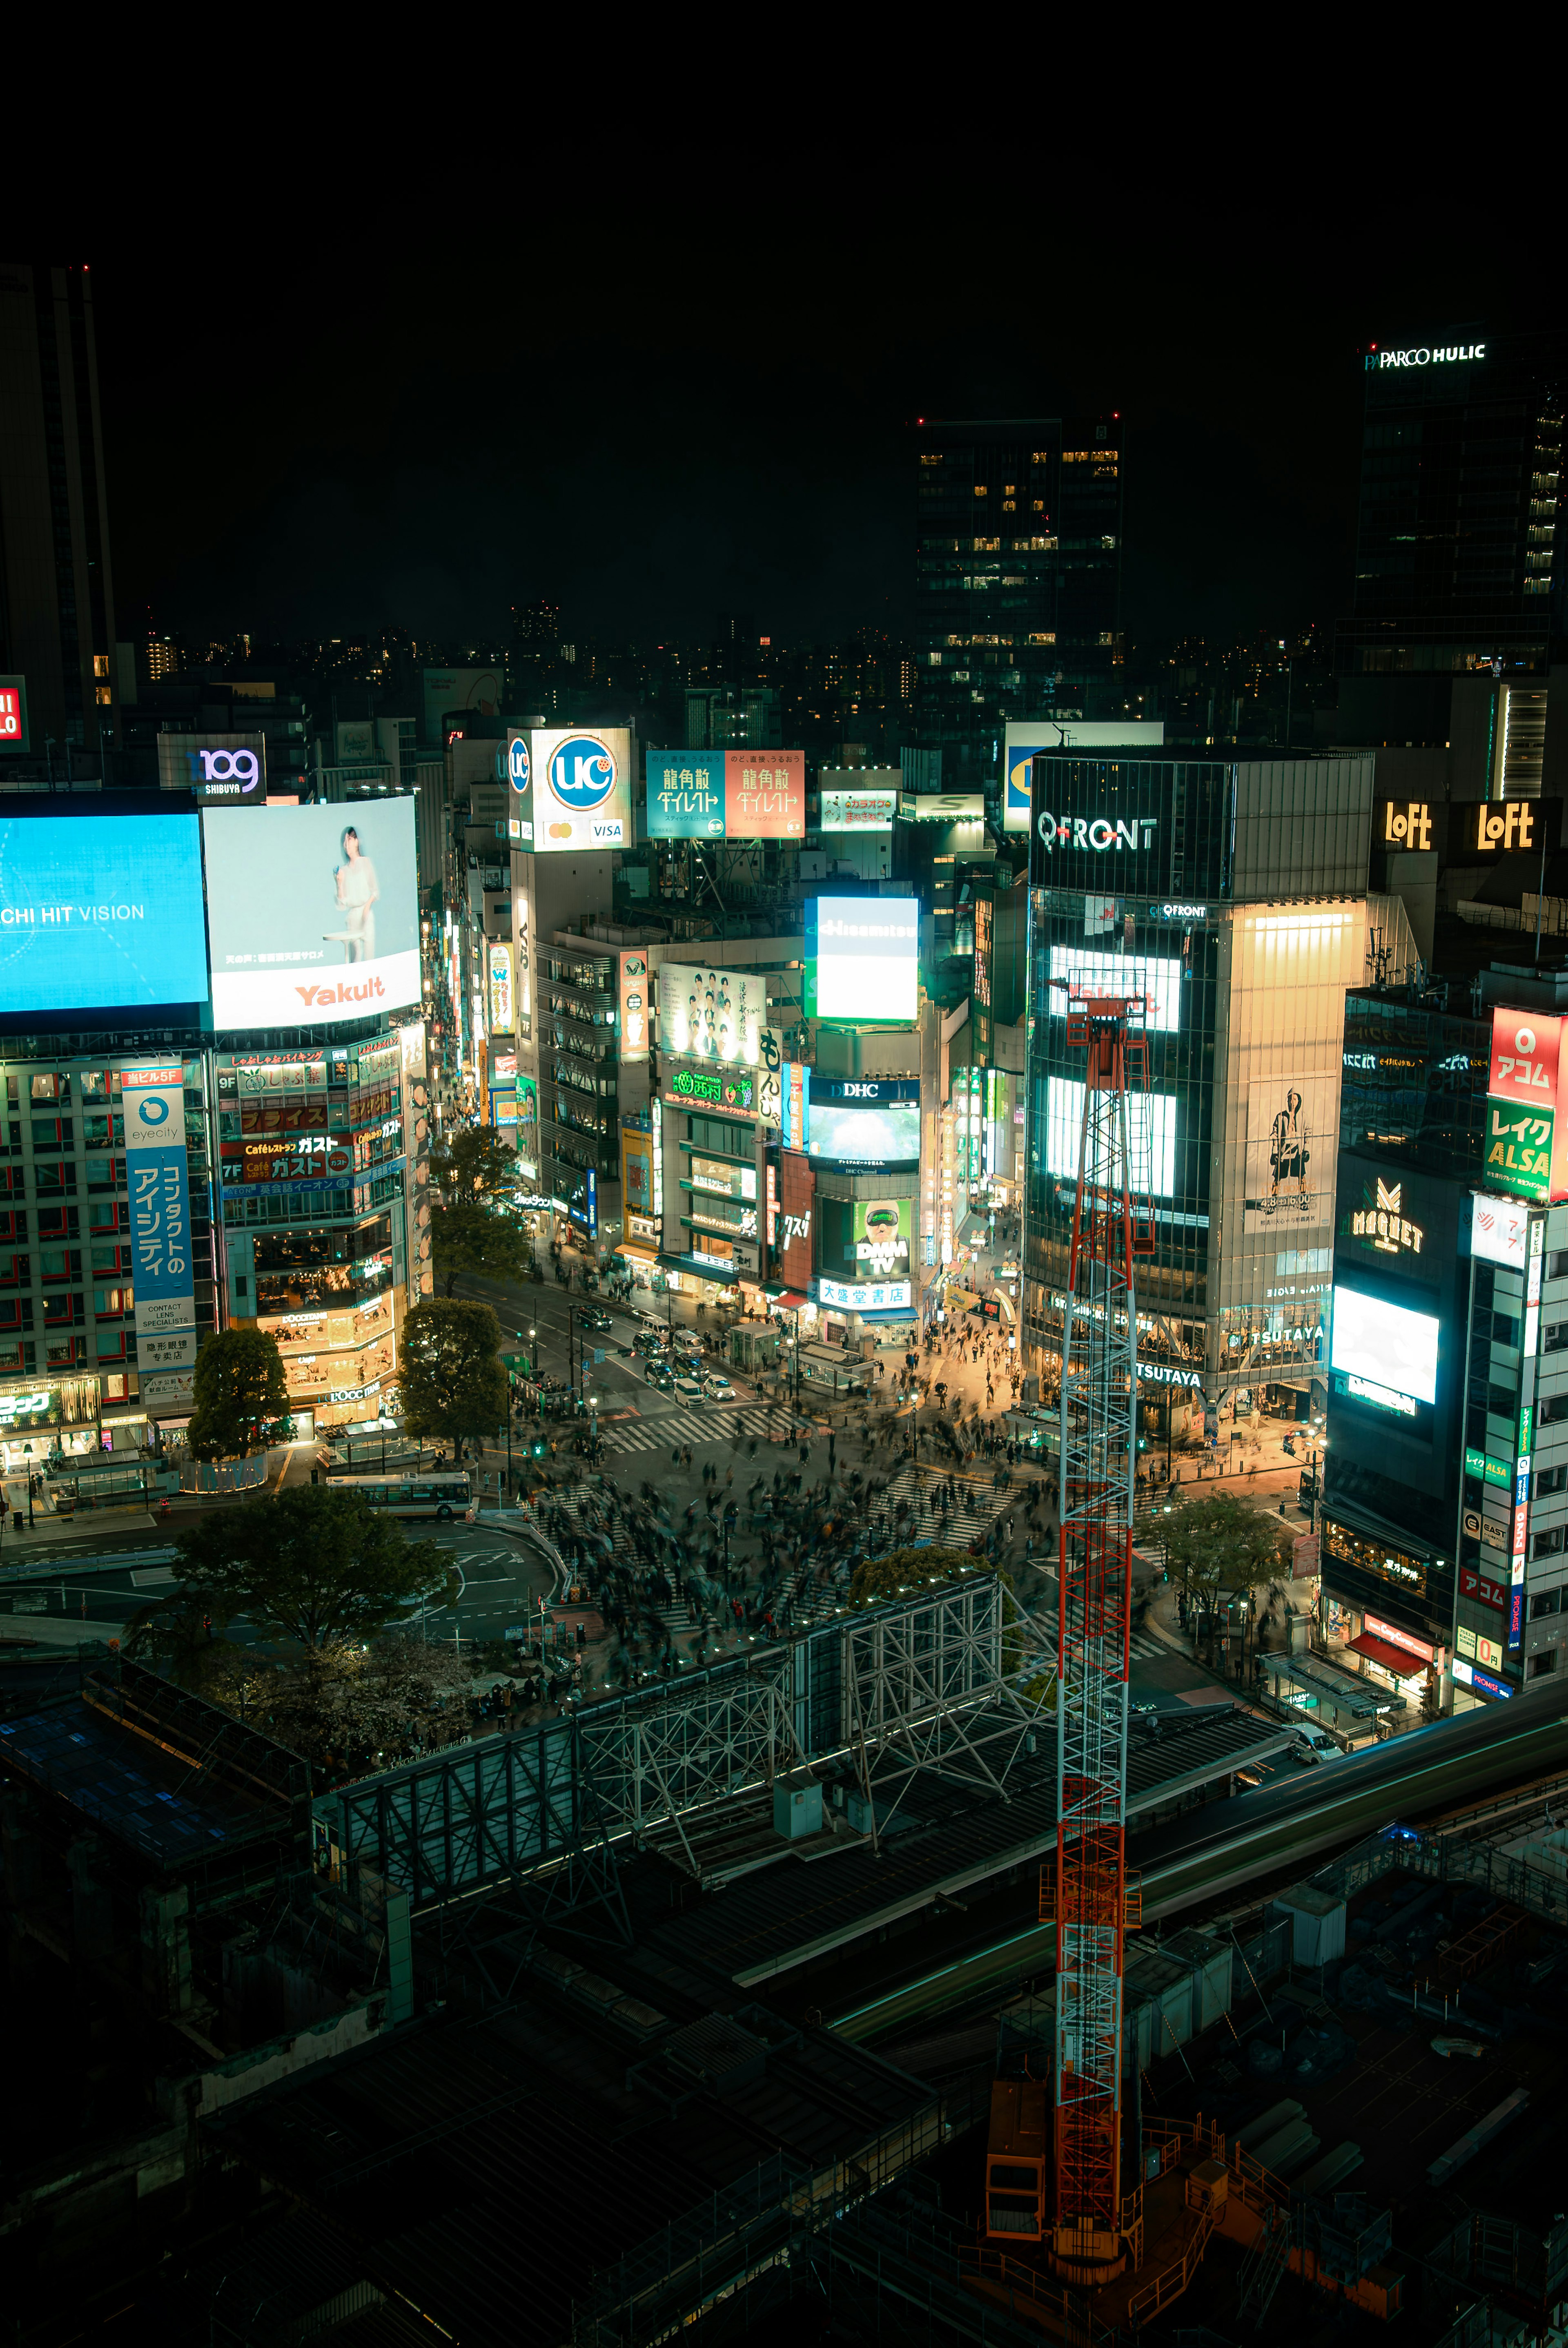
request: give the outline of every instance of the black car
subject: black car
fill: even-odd
[[[615,1326],[612,1315],[597,1306],[580,1310],[578,1316],[579,1325],[597,1333],[608,1332]]]

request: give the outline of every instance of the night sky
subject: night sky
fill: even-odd
[[[149,282],[109,261],[95,269],[119,633],[146,627],[292,638],[399,624],[438,640],[499,639],[514,602],[557,597],[566,635],[610,641],[706,640],[721,610],[740,613],[776,637],[828,641],[866,623],[898,633],[911,624],[913,505],[905,426],[916,417],[1120,411],[1126,458],[1126,621],[1136,644],[1152,649],[1187,631],[1221,640],[1331,621],[1347,607],[1353,553],[1361,388],[1358,352],[1367,339],[1487,310],[1468,267],[1401,262],[1364,292],[1293,250],[1228,294],[1225,253],[1078,294],[1071,269],[1034,268],[1032,244],[986,270],[958,241],[927,237],[748,249],[743,263],[621,223],[615,240],[553,234],[527,267],[418,257],[316,270],[263,261],[196,283]]]

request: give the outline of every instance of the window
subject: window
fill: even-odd
[[[1563,1547],[1563,1529],[1560,1526],[1544,1530],[1537,1531],[1533,1539],[1533,1556],[1537,1559],[1561,1554]]]
[[[30,1083],[30,1097],[34,1102],[54,1101],[69,1096],[67,1081],[56,1075],[48,1073],[36,1073],[32,1076]]]
[[[1561,1591],[1554,1589],[1533,1594],[1531,1602],[1531,1619],[1535,1621],[1559,1612]]]
[[[1568,1346],[1568,1321],[1561,1321],[1545,1326],[1542,1333],[1542,1352],[1553,1353]]]
[[[77,1341],[70,1337],[59,1338],[51,1338],[46,1342],[46,1357],[47,1365],[52,1367],[65,1367],[74,1363],[77,1354]]]
[[[1545,1675],[1556,1670],[1557,1652],[1554,1647],[1535,1654],[1530,1661],[1530,1674],[1532,1678]]]
[[[1568,1394],[1561,1394],[1546,1397],[1542,1402],[1538,1416],[1540,1425],[1555,1424],[1568,1419]],[[1506,1417],[1512,1416],[1512,1407],[1499,1414]]]
[[[1540,1470],[1536,1473],[1535,1487],[1537,1499],[1568,1489],[1568,1464]]]
[[[67,1279],[81,1272],[80,1251],[42,1250],[39,1260],[42,1278],[46,1281]]]

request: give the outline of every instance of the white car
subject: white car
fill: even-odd
[[[699,1400],[703,1397],[703,1386],[699,1379],[687,1374],[680,1374],[675,1376],[673,1382],[674,1391],[685,1399]]]
[[[1347,1757],[1343,1749],[1327,1732],[1318,1728],[1304,1728],[1294,1732],[1292,1750],[1296,1760],[1310,1765]]]
[[[717,1373],[710,1373],[703,1381],[703,1390],[709,1398],[720,1401],[733,1400],[735,1392],[734,1387],[728,1378]]]

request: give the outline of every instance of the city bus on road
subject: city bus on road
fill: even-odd
[[[478,1505],[467,1469],[414,1470],[407,1473],[336,1475],[332,1479],[332,1489],[361,1492],[371,1507],[399,1518],[433,1518],[443,1520],[457,1519],[471,1523],[477,1519]]]

